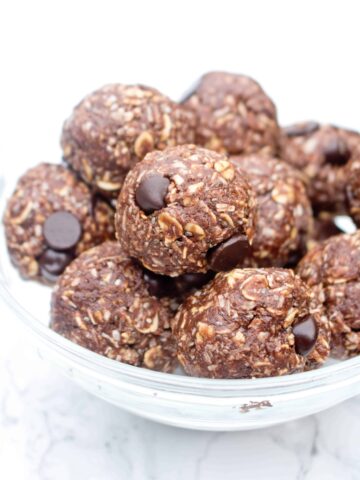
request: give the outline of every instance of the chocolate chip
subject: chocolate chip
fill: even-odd
[[[316,343],[318,335],[318,327],[313,317],[309,316],[303,319],[298,323],[293,326],[293,332],[295,339],[295,350],[299,355],[306,356],[312,351]]]
[[[175,286],[178,294],[179,295],[189,292],[194,289],[199,289],[211,280],[214,276],[214,272],[208,272],[206,273],[187,273],[175,278],[174,279]]]
[[[38,259],[40,270],[41,275],[48,280],[52,282],[55,281],[58,276],[63,273],[66,267],[70,264],[74,257],[71,253],[67,252],[61,252],[50,249],[46,249]]]
[[[309,121],[304,123],[291,125],[283,129],[285,133],[288,137],[292,137],[303,136],[308,135],[317,131],[320,127],[319,123],[313,121]]]
[[[330,163],[330,164],[339,166],[344,165],[347,163],[351,156],[351,153],[349,149],[345,140],[337,136],[333,136],[335,137],[330,138],[324,147],[323,152],[326,162]]]
[[[237,234],[209,251],[208,262],[211,269],[217,272],[230,270],[238,265],[241,261],[243,259],[252,255],[252,250],[245,235]]]
[[[150,214],[157,210],[159,210],[166,206],[165,199],[168,187],[170,183],[169,179],[168,179],[157,173],[155,173],[143,178],[136,191],[135,195],[136,203],[145,213]]]
[[[50,215],[45,222],[43,228],[43,234],[46,242],[49,247],[55,250],[65,251],[74,248],[80,239],[82,233],[82,229],[79,220],[71,213],[64,211],[60,211]]]

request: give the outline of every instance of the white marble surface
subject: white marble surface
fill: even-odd
[[[164,426],[132,416],[91,396],[60,375],[39,358],[19,323],[7,324],[2,316],[0,307],[1,330],[0,341],[0,477],[15,480],[182,480],[235,480],[260,479],[353,480],[360,479],[360,398],[353,399],[318,415],[268,429],[250,432],[228,433],[195,432]]]

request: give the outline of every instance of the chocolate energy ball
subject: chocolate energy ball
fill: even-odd
[[[301,169],[307,176],[309,180],[309,195],[315,210],[320,211],[346,212],[345,190],[346,178],[346,165],[353,158],[357,151],[360,143],[360,134],[330,125],[321,125],[315,122],[306,122],[283,128],[281,139],[281,158],[296,167]]]
[[[254,238],[251,251],[248,258],[243,258],[238,266],[260,266],[264,267],[273,266],[283,266],[296,257],[302,257],[306,250],[306,244],[313,227],[313,220],[311,207],[301,173],[284,162],[273,158],[256,154],[245,156],[234,156],[229,158],[237,168],[245,171],[257,196],[257,218]]]
[[[182,102],[194,111],[197,117],[196,143],[212,150],[234,154],[253,153],[261,150],[270,154],[275,154],[277,150],[279,131],[275,106],[257,82],[247,76],[221,72],[210,72],[203,76],[195,89]]]
[[[329,336],[327,321],[323,314],[322,305],[312,290],[291,270],[271,268],[269,269],[235,269],[226,273],[219,273],[212,282],[186,300],[180,308],[175,318],[173,329],[178,348],[178,358],[187,373],[194,376],[217,378],[247,378],[283,375],[318,367],[325,361],[329,352]]]
[[[117,196],[127,172],[150,151],[180,144],[194,142],[194,114],[182,106],[175,103],[155,89],[138,85],[111,84],[103,87],[84,98],[75,108],[71,116],[64,124],[61,142],[65,159],[82,177],[88,183],[98,190],[110,196]]]
[[[141,262],[145,268],[164,275],[177,276],[186,273],[205,272],[210,269],[215,270],[229,269],[248,248],[253,236],[253,222],[255,207],[255,200],[252,189],[243,173],[238,172],[226,156],[192,145],[184,145],[150,153],[128,174],[118,199],[116,218],[117,237],[123,248],[128,250],[129,254]],[[231,238],[234,245],[222,244]],[[237,251],[235,255],[232,249],[235,244]]]
[[[360,354],[360,231],[353,234],[342,234],[331,238],[312,249],[301,261],[298,268],[298,273],[305,282],[311,287],[322,284],[325,296],[325,307],[331,330],[331,356],[338,358],[344,358]]]
[[[3,219],[7,244],[11,259],[23,277],[35,279],[48,283],[54,282],[72,260],[83,251],[100,243],[105,240],[114,238],[114,211],[107,203],[98,198],[94,198],[87,186],[76,178],[74,174],[63,166],[43,163],[26,172],[19,180],[14,192],[8,201]]]
[[[359,151],[354,154],[353,158],[347,165],[345,174],[346,178],[346,193],[348,205],[348,209],[349,213],[357,226],[360,226],[360,142],[359,144]]]
[[[175,366],[175,348],[170,329],[171,312],[163,302],[151,295],[144,279],[142,269],[127,256],[117,242],[107,242],[85,252],[72,262],[59,279],[52,294],[51,317],[51,328],[68,339],[84,347],[115,360],[137,366],[141,366],[160,371],[171,372]]]

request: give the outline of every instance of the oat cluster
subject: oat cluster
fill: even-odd
[[[43,227],[47,219],[56,212],[61,211],[69,212],[75,216],[81,225],[81,237],[72,250],[70,259],[90,248],[107,240],[114,238],[114,211],[106,202],[101,199],[94,200],[88,187],[77,179],[73,173],[61,165],[42,163],[26,172],[19,180],[15,190],[8,202],[3,219],[7,244],[12,261],[25,278],[31,278],[51,283],[55,280],[48,275],[43,275],[42,264],[42,257],[49,248],[44,237]]]
[[[256,81],[244,75],[238,75],[222,72],[210,72],[202,77],[195,89],[188,96],[183,103],[196,114],[196,143],[210,149],[231,154],[244,154],[258,152],[273,154],[277,152],[279,133],[279,129],[275,105]]]
[[[119,84],[110,84],[86,96],[74,110],[71,116],[64,124],[61,143],[65,160],[80,174],[84,181],[108,195],[117,196],[125,177],[129,170],[150,151],[164,149],[165,147],[194,142],[194,116],[191,111],[175,103],[155,89],[139,85],[130,86]]]
[[[326,319],[323,315],[322,307],[314,300],[312,291],[290,270],[270,268],[272,269],[235,269],[226,273],[219,273],[209,285],[186,300],[180,309],[175,319],[174,332],[178,347],[178,357],[186,372],[191,375],[215,378],[245,378],[282,375],[299,371],[322,364],[329,354],[329,339]],[[319,330],[309,341],[311,352],[307,357],[296,344],[296,325],[305,322],[316,324]]]
[[[51,311],[51,328],[76,343],[110,358],[133,365],[169,372],[173,370],[175,362],[175,345],[171,338],[170,325],[171,313],[165,302],[150,295],[143,277],[143,270],[128,257],[117,242],[106,242],[101,245],[87,251],[74,260],[59,280],[53,292]]]
[[[244,75],[221,72],[205,73],[181,102],[175,102],[153,88],[142,85],[109,84],[84,97],[63,125],[61,140],[63,163],[37,165],[20,177],[3,213],[5,236],[11,260],[24,278],[55,285],[52,296],[50,328],[73,342],[115,361],[169,373],[180,365],[188,375],[212,378],[257,378],[297,373],[321,367],[329,357],[345,359],[360,354],[360,233],[346,234],[339,227],[339,214],[360,225],[360,133],[336,126],[309,121],[279,126],[275,104],[256,81]]]
[[[316,122],[307,122],[286,127],[282,131],[280,145],[280,154],[283,159],[301,170],[306,176],[308,180],[308,193],[314,207],[318,210],[322,210],[342,213],[347,211],[346,196],[346,185],[351,176],[348,171],[348,163],[358,156],[360,141],[359,133],[330,125],[321,125]]]
[[[251,243],[254,232],[255,197],[246,176],[242,172],[238,172],[226,156],[194,145],[186,145],[166,149],[164,152],[156,151],[147,155],[144,161],[134,167],[127,177],[118,199],[116,219],[117,236],[121,245],[129,251],[130,255],[140,260],[146,268],[160,274],[174,276],[190,272],[204,272],[208,270],[208,251],[235,234],[242,233]],[[163,205],[152,213],[146,213],[136,201],[136,193],[143,181],[155,175],[161,175],[169,181]]]
[[[318,245],[301,260],[297,270],[301,278],[312,288],[322,288],[326,313],[331,329],[332,355],[338,358],[343,358],[360,354],[360,232],[358,231],[351,235],[341,234],[333,237]]]
[[[284,266],[294,257],[301,257],[308,241],[313,235],[313,218],[311,206],[306,190],[303,174],[284,162],[274,158],[254,155],[235,156],[229,157],[233,164],[241,171],[246,173],[255,192],[257,203],[257,214],[255,232],[252,247],[252,255],[242,260],[238,266]]]

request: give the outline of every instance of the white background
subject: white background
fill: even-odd
[[[149,84],[176,99],[205,71],[219,69],[248,74],[257,79],[277,104],[281,123],[310,119],[333,122],[353,128],[360,128],[359,1],[209,1],[106,1],[32,1],[2,0],[0,4],[0,174],[18,175],[25,166],[44,161],[57,161],[61,154],[58,143],[62,122],[82,96],[105,83],[116,82]],[[0,314],[0,477],[13,480],[132,479],[263,479],[360,479],[359,440],[360,420],[360,401],[356,399],[315,417],[261,432],[230,434],[209,434],[182,431],[160,426],[134,418],[89,396],[60,377],[37,359],[31,347],[25,348],[20,325],[9,325]]]

